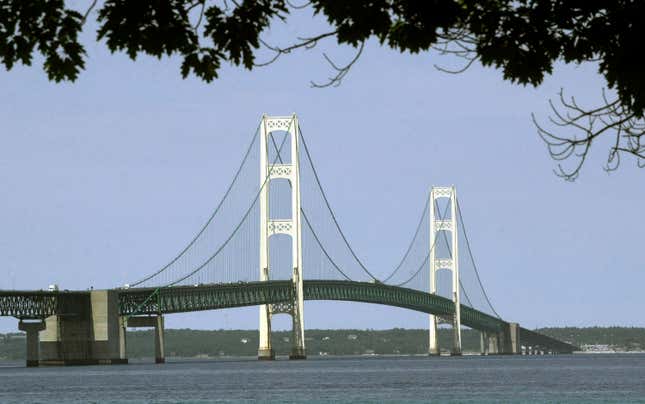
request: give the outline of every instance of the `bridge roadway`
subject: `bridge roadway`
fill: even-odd
[[[155,288],[139,288],[117,289],[119,315],[124,316],[157,315],[279,303],[293,301],[295,292],[292,280],[277,280],[264,282],[244,282],[225,284],[203,284],[192,286],[179,286]],[[304,280],[304,300],[329,300],[362,302],[394,306],[441,316],[450,316],[454,311],[454,303],[447,298],[415,290],[378,283],[331,280]],[[74,304],[70,304],[76,295],[90,292],[70,291],[0,291],[0,316],[11,316],[21,319],[44,319],[53,315],[73,315]],[[500,333],[509,328],[509,323],[467,306],[461,305],[461,320],[463,325],[488,333]],[[521,327],[519,331],[522,345],[540,346],[557,353],[568,353],[578,348],[569,344]]]

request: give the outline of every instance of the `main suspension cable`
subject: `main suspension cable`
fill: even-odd
[[[408,283],[418,275],[428,261],[431,253],[435,248],[437,241],[437,237],[434,237],[433,242],[428,253],[424,259],[422,263],[414,274],[405,281],[401,283],[392,286],[402,286]],[[448,205],[445,206],[443,214],[440,213],[439,219],[442,220],[447,216]],[[438,209],[435,210],[439,211]],[[436,203],[435,206],[436,208]]]
[[[259,132],[260,126],[259,124],[254,135],[236,172],[224,195],[206,222],[199,231],[183,250],[167,264],[155,272],[131,284],[131,287],[135,287],[155,277],[165,271],[188,251],[205,231],[219,211],[228,197],[242,170],[243,167],[251,151]]]
[[[342,238],[351,254],[356,261],[363,270],[374,280],[378,280],[366,267],[358,257],[349,243],[336,218],[336,216],[328,200],[324,190],[322,186],[318,175],[314,165],[302,131],[299,129],[299,134],[303,144],[305,152],[311,166],[314,177],[318,186],[320,190],[324,201],[329,211],[333,221]]]
[[[501,316],[497,312],[493,306],[490,300],[482,283],[476,263],[470,245],[469,239],[467,235],[466,225],[465,224],[457,197],[456,200],[457,211],[459,216],[459,219],[462,224],[463,229],[467,248],[471,261],[475,270],[476,277],[485,298],[489,306],[493,312],[497,317],[501,319]]]
[[[263,189],[269,182],[271,175],[271,170],[269,170],[251,204],[236,227],[231,234],[207,260],[194,270],[186,275],[166,285],[167,288],[175,285],[190,277],[198,272],[211,262],[225,247],[230,241],[241,227],[246,220],[259,198]],[[282,148],[287,138],[285,136],[280,146],[280,151]],[[277,160],[277,156],[272,163],[275,164]],[[289,125],[292,126],[293,118]]]
[[[300,210],[306,223],[318,245],[323,253],[327,258],[334,268],[347,280],[351,281],[352,279],[345,274],[331,257],[323,245],[307,216],[303,207],[301,205]],[[277,145],[273,136],[270,136],[271,141],[276,153],[277,158],[280,164],[283,164],[284,162],[281,156],[280,150]],[[290,180],[288,183],[290,188],[293,188]],[[298,156],[294,157],[298,159]]]
[[[453,261],[453,266],[454,264],[455,258],[453,255],[451,247],[450,247],[446,232],[442,231],[443,238],[450,257]],[[460,288],[464,295],[469,305],[469,306],[474,308],[466,290],[461,281],[461,277],[459,275],[458,281]],[[438,206],[435,199],[435,208],[439,209],[438,208]],[[450,205],[446,204],[446,209]],[[453,229],[453,231],[457,232],[457,229]],[[454,272],[452,276],[455,276]]]
[[[331,257],[325,248],[322,244],[317,234],[314,230],[302,207],[301,208],[301,212],[306,223],[308,227],[311,231],[314,238],[321,249],[321,250],[332,265],[343,277],[349,281],[353,280],[348,276],[340,268]]]
[[[424,208],[421,215],[413,237],[404,255],[399,263],[392,273],[381,282],[386,283],[399,271],[411,251],[416,240],[418,236],[423,223],[423,220],[426,214],[429,204],[429,198],[427,198],[424,204]]]

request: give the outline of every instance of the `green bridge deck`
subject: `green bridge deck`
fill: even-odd
[[[279,281],[256,282],[216,285],[181,286],[168,288],[124,289],[119,295],[121,315],[175,313],[285,302],[293,300],[295,292],[291,280]],[[304,300],[329,300],[363,302],[400,307],[431,314],[442,315],[449,315],[454,312],[454,305],[452,301],[443,297],[415,290],[377,283],[346,281],[314,280],[304,280]],[[484,313],[462,305],[462,324],[479,330],[500,331],[506,323]]]
[[[119,313],[124,316],[166,314],[219,309],[294,301],[295,291],[291,280],[283,281],[252,282],[225,284],[205,284],[194,286],[180,286],[157,288],[141,288],[119,289]],[[361,302],[379,304],[399,307],[435,315],[448,316],[455,312],[453,301],[443,297],[415,290],[378,283],[326,280],[304,280],[304,300],[328,300]],[[40,291],[0,291],[0,316],[11,316],[22,319],[40,319],[57,314],[70,314],[70,305],[66,303],[67,297],[90,292],[77,291],[73,292],[63,291],[58,292]],[[461,304],[461,320],[463,325],[482,331],[499,332],[508,326],[507,322]],[[534,345],[548,346],[557,352],[570,352],[576,349],[574,346],[526,329],[520,328],[521,340]]]

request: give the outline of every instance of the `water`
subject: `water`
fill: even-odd
[[[284,402],[422,402],[430,400],[462,402],[645,402],[645,354],[606,354],[521,357],[517,356],[442,358],[414,357],[331,358],[314,358],[304,361],[279,360],[274,362],[262,362],[248,359],[199,361],[195,360],[175,361],[162,365],[140,362],[116,366],[24,368],[22,363],[0,364],[0,402],[31,403],[54,402],[116,402],[138,403],[211,402],[239,402],[254,400]]]

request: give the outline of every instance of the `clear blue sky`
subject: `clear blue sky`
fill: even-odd
[[[592,66],[559,66],[538,90],[505,83],[500,72],[476,65],[464,74],[451,75],[435,71],[433,63],[448,62],[434,54],[402,55],[372,43],[339,88],[310,89],[309,80],[324,80],[330,73],[319,50],[295,53],[266,68],[250,72],[226,66],[214,84],[180,78],[178,61],[143,58],[134,63],[122,55],[110,55],[104,47],[88,41],[88,68],[74,84],[50,84],[39,66],[0,73],[0,288],[40,289],[53,282],[70,289],[101,288],[119,285],[155,270],[177,252],[201,225],[223,193],[262,113],[281,115],[297,112],[331,201],[354,247],[367,263],[396,262],[415,228],[418,212],[430,186],[456,184],[484,282],[500,314],[525,326],[645,325],[643,315],[642,213],[645,200],[644,172],[627,159],[619,171],[609,175],[601,168],[608,149],[598,143],[577,182],[568,184],[551,173],[554,165],[530,120],[531,111],[546,120],[549,100],[562,87],[582,100],[598,103],[603,82]],[[356,328],[427,327],[427,316],[405,310],[363,304],[326,302],[306,304],[306,328]],[[257,328],[257,308],[168,316],[167,327],[216,328]],[[1,318],[1,331],[16,331],[17,320]],[[338,60],[348,60],[352,51],[328,47]],[[285,316],[276,320],[278,329],[291,324]],[[273,32],[273,40],[284,40],[283,33]]]

